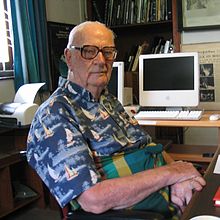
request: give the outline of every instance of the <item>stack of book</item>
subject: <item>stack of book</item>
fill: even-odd
[[[171,0],[100,0],[92,0],[93,14],[93,19],[104,23],[109,26],[114,26],[118,25],[131,24],[145,23],[159,21],[164,21],[172,19],[172,11]]]
[[[162,37],[155,37],[152,45],[145,41],[141,44],[132,46],[131,50],[130,51],[126,56],[124,60],[125,60],[125,71],[130,71],[134,72],[138,71],[139,57],[142,54],[147,54],[166,53],[171,53],[173,52],[173,48],[172,39],[168,40],[166,40]]]
[[[134,50],[134,53],[131,53],[129,57],[129,63],[127,71],[133,71],[133,72],[137,71],[138,68],[139,58],[140,55],[143,54],[149,53],[149,43],[147,43],[146,41],[144,42],[140,45],[136,46]]]

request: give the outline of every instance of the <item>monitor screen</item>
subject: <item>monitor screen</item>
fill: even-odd
[[[139,60],[139,101],[141,106],[170,107],[193,107],[198,106],[199,102],[199,71],[198,52],[191,52],[189,53],[178,53],[160,54],[156,54],[140,55]]]
[[[110,80],[108,84],[108,89],[110,93],[117,97],[119,101],[123,104],[124,86],[124,62],[120,61],[116,62],[114,62],[113,65],[112,72]]]

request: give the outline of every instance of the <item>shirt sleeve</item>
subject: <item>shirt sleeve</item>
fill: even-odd
[[[58,202],[61,207],[63,207],[68,203],[90,187],[96,184],[99,180],[100,175],[97,171],[88,146],[86,141],[83,136],[83,134],[74,120],[70,117],[70,113],[64,108],[61,103],[57,102],[52,106],[41,107],[35,117],[33,121],[29,132],[27,144],[27,159],[29,163],[36,171]]]

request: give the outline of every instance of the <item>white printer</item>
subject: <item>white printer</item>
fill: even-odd
[[[19,88],[15,95],[14,101],[11,103],[0,103],[0,127],[5,126],[9,127],[12,126],[21,126],[30,125],[33,119],[34,115],[38,108],[38,104],[34,103],[35,97],[40,88],[46,83],[31,83],[29,84],[25,84]]]

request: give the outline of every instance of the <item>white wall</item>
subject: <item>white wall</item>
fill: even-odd
[[[220,30],[216,29],[217,30],[203,31],[186,32],[182,32],[181,39],[182,44],[199,43],[216,42],[220,42]]]
[[[218,141],[218,134],[217,129],[213,128],[190,128],[185,131],[184,140],[185,143],[188,144],[209,145],[217,145]],[[182,44],[188,44],[192,43],[193,44],[198,43],[219,42],[220,42],[220,31],[218,28],[217,30],[203,31],[183,32],[181,36],[181,40]]]
[[[0,80],[0,103],[10,102],[13,101],[15,95],[14,84],[14,80],[12,79],[8,80]]]

